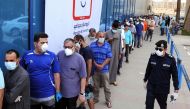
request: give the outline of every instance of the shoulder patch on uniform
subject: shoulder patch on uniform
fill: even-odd
[[[152,53],[151,54],[151,55],[155,55],[157,53],[154,52]]]

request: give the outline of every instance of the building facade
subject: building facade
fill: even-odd
[[[163,14],[172,16],[176,16],[177,2],[177,0],[152,0],[152,9],[153,13],[157,14],[158,15]],[[187,0],[181,0],[181,10],[180,14],[181,16],[185,16],[186,1]]]

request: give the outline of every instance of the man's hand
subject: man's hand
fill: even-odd
[[[143,82],[143,86],[145,90],[147,89],[147,81],[145,82],[144,80]]]
[[[117,58],[121,59],[122,55],[123,54],[119,54],[119,57]]]
[[[171,101],[170,102],[174,103],[177,99],[179,95],[178,94],[178,90],[175,90],[173,94],[171,94],[170,99],[171,97]]]
[[[81,103],[84,103],[85,101],[85,94],[83,95],[79,94],[79,99]]]
[[[56,92],[56,93],[55,97],[56,95],[55,99],[56,97],[56,102],[57,102],[62,98],[62,94],[60,92]]]
[[[102,70],[104,66],[101,64],[97,64],[96,66],[98,70]]]

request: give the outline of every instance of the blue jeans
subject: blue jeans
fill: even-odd
[[[136,35],[136,44],[135,45],[139,48],[141,43],[141,39],[142,35]]]

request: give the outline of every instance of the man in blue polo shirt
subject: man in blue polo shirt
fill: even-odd
[[[60,76],[59,71],[60,73],[60,67],[56,56],[54,53],[47,50],[48,48],[48,35],[44,33],[39,33],[34,36],[34,43],[35,49],[29,51],[24,54],[20,62],[21,65],[28,71],[30,79],[31,102],[31,109],[53,109],[55,106],[55,97],[58,102],[60,98],[61,100],[60,85]],[[56,89],[56,93],[55,91]]]
[[[141,47],[140,42],[141,44],[142,33],[143,29],[143,25],[142,25],[140,20],[139,19],[136,23],[136,44],[135,44],[137,48],[140,48]]]
[[[94,101],[96,104],[99,100],[99,96],[100,80],[104,88],[106,103],[108,108],[111,108],[111,94],[109,86],[109,66],[110,60],[112,57],[112,53],[110,44],[107,42],[105,40],[104,34],[102,32],[98,32],[97,35],[98,40],[95,42],[93,42],[90,46],[92,50],[94,58],[95,72],[93,76],[94,84]]]

